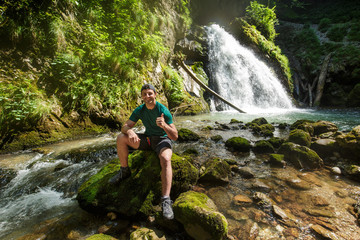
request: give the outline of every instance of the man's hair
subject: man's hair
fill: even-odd
[[[149,84],[144,84],[141,89],[141,92],[146,89],[150,89],[154,91],[155,94],[156,92],[155,87],[153,85]]]

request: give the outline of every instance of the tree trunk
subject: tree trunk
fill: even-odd
[[[213,95],[218,98],[225,103],[235,109],[241,113],[246,113],[240,109],[222,97],[207,86],[195,76],[195,75],[186,65],[183,61],[180,61],[180,64],[186,71],[194,80],[197,83],[203,88],[207,91]]]
[[[317,85],[316,94],[316,96],[314,102],[314,106],[319,106],[323,92],[324,87],[326,78],[327,70],[329,62],[330,62],[332,52],[326,56],[322,65],[321,71],[319,77]]]

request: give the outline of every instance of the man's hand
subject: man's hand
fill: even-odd
[[[130,143],[136,143],[140,141],[140,139],[136,133],[131,129],[130,128],[127,132],[128,138]]]
[[[163,128],[167,125],[166,124],[164,117],[164,113],[162,113],[161,116],[156,119],[156,122],[157,126],[161,127],[159,128]]]

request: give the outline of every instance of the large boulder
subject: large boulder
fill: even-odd
[[[284,154],[284,158],[285,160],[290,162],[296,167],[300,169],[317,169],[322,167],[323,165],[323,161],[318,155],[316,152],[307,147],[296,144],[291,142],[287,142],[282,145],[278,151],[279,154]]]
[[[225,142],[225,146],[231,150],[234,151],[245,152],[249,152],[251,147],[250,143],[247,139],[240,137],[232,137]]]
[[[256,153],[274,153],[274,151],[275,151],[273,146],[269,141],[265,140],[260,140],[256,142],[254,147],[253,150]]]
[[[295,129],[290,132],[288,141],[298,144],[303,146],[310,147],[311,143],[311,137],[309,133],[301,129]]]
[[[199,181],[203,183],[208,183],[217,185],[220,184],[225,184],[229,183],[229,176],[231,172],[231,170],[229,164],[224,160],[217,158],[216,159],[212,159],[207,161],[204,165],[204,171],[201,175]]]
[[[181,128],[178,133],[178,141],[181,142],[192,141],[196,141],[200,139],[200,136],[196,133],[190,130],[185,128]]]
[[[326,121],[321,120],[311,124],[314,130],[314,135],[318,136],[322,134],[332,132],[332,133],[336,133],[338,131],[338,127],[333,123],[328,121]]]
[[[173,206],[175,217],[175,219],[182,223],[186,231],[190,236],[196,240],[221,240],[226,238],[228,231],[228,223],[225,217],[219,212],[217,210],[216,206],[212,200],[205,194],[192,191],[190,191],[181,194],[176,200]]]
[[[318,139],[315,141],[311,143],[311,147],[310,148],[314,150],[320,157],[324,159],[327,158],[332,157],[334,154],[334,152],[338,152],[339,150],[338,145],[337,145],[335,140],[334,139],[326,138],[324,139]]]
[[[338,135],[335,139],[340,149],[341,154],[345,157],[354,160],[360,160],[360,125],[352,129],[352,131],[347,134],[342,134]]]
[[[108,184],[108,180],[118,172],[120,166],[117,159],[109,163],[87,181],[80,186],[77,197],[80,207],[86,210],[94,212],[113,211],[129,216],[134,216],[142,213],[146,215],[151,214],[154,206],[160,198],[161,194],[161,179],[160,175],[161,169],[158,157],[153,151],[136,151],[129,156],[129,165],[132,172],[131,176],[117,185]],[[192,185],[196,183],[198,176],[198,170],[185,158],[173,154],[172,160],[173,172],[173,187],[172,195],[178,196],[180,192],[188,190]]]

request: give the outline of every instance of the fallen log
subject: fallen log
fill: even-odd
[[[179,61],[181,66],[194,80],[197,84],[198,84],[204,89],[208,92],[222,101],[228,105],[235,109],[241,113],[246,113],[230,102],[225,99],[217,93],[204,84],[201,80],[198,79],[195,75],[186,65],[183,61]]]

